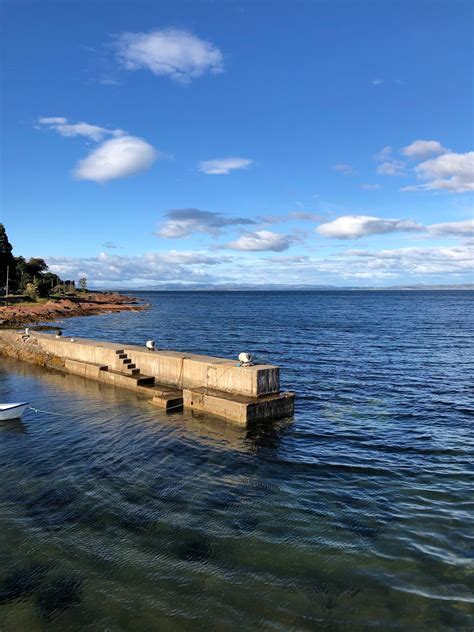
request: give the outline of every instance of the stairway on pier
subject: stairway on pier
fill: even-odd
[[[66,368],[73,373],[113,385],[133,390],[138,394],[151,399],[151,403],[167,412],[182,410],[183,406],[183,394],[182,390],[168,387],[163,385],[157,384],[153,376],[143,375],[140,370],[131,360],[122,349],[116,350],[118,362],[113,369],[106,365],[69,359],[65,361]]]

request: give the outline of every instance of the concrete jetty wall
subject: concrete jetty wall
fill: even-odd
[[[149,397],[154,404],[168,410],[175,410],[182,406],[200,413],[216,415],[240,423],[292,415],[294,408],[294,395],[290,393],[280,393],[280,368],[272,365],[239,366],[236,360],[172,351],[149,351],[144,347],[84,339],[73,339],[35,332],[27,335],[23,332],[0,331],[0,352],[15,356],[28,361],[44,364],[116,386],[135,390],[138,394]]]

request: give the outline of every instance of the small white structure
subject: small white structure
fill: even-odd
[[[150,351],[155,351],[155,341],[151,340],[148,340],[146,343],[146,348]]]

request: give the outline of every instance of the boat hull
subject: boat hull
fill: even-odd
[[[20,403],[22,404],[0,405],[0,421],[10,420],[20,418],[27,407],[29,403]]]

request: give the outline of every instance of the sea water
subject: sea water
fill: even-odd
[[[474,434],[471,392],[474,358],[472,343],[472,292],[349,291],[345,292],[188,292],[140,294],[150,305],[149,310],[64,320],[64,334],[139,344],[154,338],[157,347],[235,358],[241,350],[252,353],[257,361],[281,365],[282,386],[298,393],[295,417],[244,428],[187,412],[167,415],[128,391],[0,358],[0,402],[29,400],[32,407],[21,421],[0,422],[0,631],[33,631],[40,630],[140,631],[217,630],[471,630],[474,624]]]

